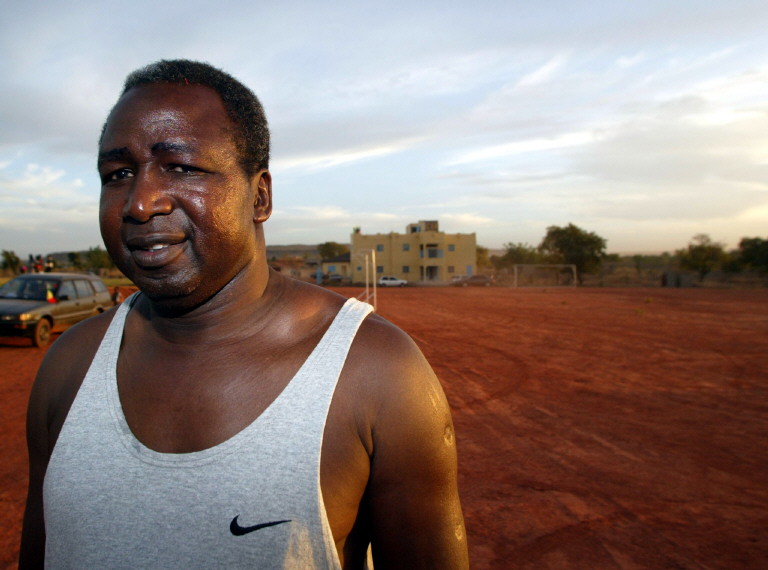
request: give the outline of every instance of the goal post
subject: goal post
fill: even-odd
[[[577,286],[578,282],[577,275],[577,267],[573,264],[513,264],[514,287],[537,286],[555,287],[562,286]]]

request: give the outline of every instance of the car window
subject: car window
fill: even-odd
[[[105,284],[101,281],[97,280],[91,280],[90,282],[92,286],[93,286],[97,293],[106,292],[107,292],[107,288]]]
[[[78,298],[75,291],[74,282],[69,280],[64,280],[61,285],[58,292],[58,298],[61,299],[66,296],[70,300]]]
[[[79,298],[83,298],[93,296],[93,291],[88,281],[82,280],[75,280],[75,285]]]
[[[17,297],[28,300],[45,301],[47,298],[49,289],[45,279],[26,279],[21,281],[21,282]]]
[[[24,287],[24,281],[20,279],[14,279],[4,284],[0,289],[0,297],[9,298],[19,298],[22,294]]]

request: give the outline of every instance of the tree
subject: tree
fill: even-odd
[[[114,267],[112,260],[107,252],[99,246],[94,248],[90,248],[86,254],[87,261],[87,265],[90,270],[98,273],[99,269],[103,268],[108,269]]]
[[[540,253],[544,255],[547,261],[554,263],[572,264],[576,266],[579,284],[583,282],[583,274],[598,270],[605,255],[606,240],[593,232],[589,232],[569,223],[566,227],[553,226],[547,227],[547,232],[538,249]]]
[[[70,264],[75,270],[79,270],[83,268],[83,264],[79,252],[68,252],[68,259]]]
[[[696,234],[686,248],[677,252],[681,268],[688,269],[697,272],[699,277],[699,281],[703,281],[706,275],[721,265],[726,255],[723,245],[712,241],[708,234]]]
[[[516,264],[534,264],[542,262],[542,257],[537,248],[529,244],[520,242],[521,243],[508,243],[504,245],[506,251],[502,257],[503,262],[505,266],[510,267]]]
[[[491,267],[491,262],[489,258],[489,252],[488,248],[481,246],[476,246],[476,265],[478,269],[484,268]]]
[[[742,238],[739,244],[738,256],[741,263],[751,268],[761,272],[768,272],[768,241],[758,237],[753,238]]]
[[[5,270],[10,270],[15,276],[18,272],[21,262],[20,258],[16,255],[14,251],[6,250],[2,250],[2,268]]]
[[[323,261],[349,252],[349,247],[343,244],[331,241],[322,243],[317,246],[318,253]]]

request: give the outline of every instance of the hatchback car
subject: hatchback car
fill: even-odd
[[[393,276],[383,276],[378,279],[378,285],[381,286],[402,287],[407,285],[407,281],[402,279],[397,278]]]
[[[0,287],[0,336],[22,336],[31,338],[34,345],[40,347],[48,345],[52,331],[61,331],[89,317],[102,312],[113,305],[108,289],[100,279],[93,275],[65,273],[22,274]]]

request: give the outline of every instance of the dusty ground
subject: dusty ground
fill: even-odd
[[[768,568],[768,294],[768,290],[554,289],[550,290],[409,288],[379,291],[379,312],[409,332],[422,348],[440,376],[453,409],[459,447],[461,487],[473,568]],[[43,351],[26,347],[27,342],[0,338],[0,567],[14,567],[26,480],[26,459],[23,443],[23,406]],[[358,290],[340,289],[349,296]]]

